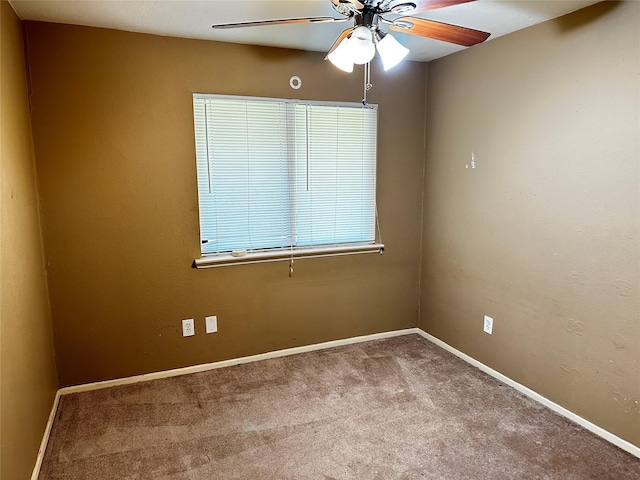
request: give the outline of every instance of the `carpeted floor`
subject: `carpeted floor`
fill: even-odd
[[[407,335],[154,381],[62,396],[39,479],[186,479],[356,479],[360,480],[421,479],[640,479],[640,460],[537,404],[419,336]]]

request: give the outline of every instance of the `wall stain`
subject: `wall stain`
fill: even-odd
[[[611,287],[612,286],[618,290],[618,294],[621,296],[629,296],[631,291],[631,286],[629,282],[624,280],[616,280],[612,282],[611,283]]]
[[[607,383],[610,392],[613,393],[613,400],[620,403],[623,409],[626,414],[633,413],[631,412],[640,414],[640,402],[630,397],[623,396],[617,386],[616,386],[608,382]]]
[[[570,318],[567,323],[566,331],[580,336],[584,335],[583,328],[584,330],[584,323],[581,321]]]
[[[567,373],[571,374],[572,375],[581,376],[581,372],[576,368],[568,365],[564,363],[560,363],[560,368]]]
[[[572,278],[574,283],[582,285],[585,285],[588,279],[588,277],[585,273],[578,271],[573,271],[572,274]]]
[[[610,392],[614,394],[614,398],[618,397],[620,394],[618,387],[610,383],[607,383],[608,387]]]
[[[472,169],[475,169],[476,167],[475,155],[473,151],[471,153],[471,162],[470,164]],[[466,164],[465,167],[467,169],[469,168],[469,164]]]
[[[618,334],[616,334],[613,338],[612,340],[613,344],[616,349],[620,349],[624,348],[626,344],[626,340],[622,335]]]

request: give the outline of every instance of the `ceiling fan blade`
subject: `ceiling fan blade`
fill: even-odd
[[[343,39],[347,37],[356,27],[353,27],[346,29],[340,34],[327,53],[325,60],[327,59],[328,55],[332,52],[339,46]]]
[[[323,17],[312,17],[308,18],[282,19],[274,20],[270,20],[247,22],[243,22],[223,24],[216,24],[212,25],[212,28],[217,29],[225,29],[256,26],[263,26],[285,24],[316,23],[320,23],[343,22],[351,19],[348,17],[343,18]]]
[[[485,41],[490,35],[490,33],[480,31],[467,28],[415,17],[402,17],[393,21],[390,27],[393,30],[402,33],[407,33],[452,43],[468,47]]]
[[[477,0],[410,0],[410,3],[416,4],[416,8],[410,12],[413,14],[418,13],[430,10],[438,9],[455,5],[460,4],[466,3]]]

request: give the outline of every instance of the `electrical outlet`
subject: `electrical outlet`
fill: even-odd
[[[206,328],[206,333],[213,333],[217,332],[217,316],[207,316],[206,318],[205,316]]]
[[[484,317],[484,322],[483,331],[488,334],[492,335],[493,325],[493,318],[486,315]]]
[[[192,336],[195,334],[194,323],[194,319],[186,319],[182,320],[182,329],[183,337]]]

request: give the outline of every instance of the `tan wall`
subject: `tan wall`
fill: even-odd
[[[33,131],[43,206],[43,224],[58,364],[62,386],[179,367],[347,337],[417,326],[426,65],[408,62],[394,72],[384,73],[375,68],[369,102],[379,104],[379,209],[383,239],[388,248],[384,254],[297,261],[293,277],[289,279],[287,262],[194,270],[190,263],[200,254],[191,92],[216,93],[360,102],[362,95],[362,73],[344,74],[323,60],[323,54],[264,48],[119,32],[110,30],[39,23],[27,23],[33,87]],[[181,318],[196,318],[196,337],[182,338],[180,327]],[[204,334],[204,315],[218,315],[219,334]],[[288,85],[291,75],[301,76],[302,88],[294,92]]]
[[[640,84],[640,4],[634,2],[605,3],[430,63],[428,79],[427,150],[424,211],[421,327],[442,340],[635,445],[640,445]],[[482,332],[484,313],[495,318],[493,336]]]
[[[1,153],[0,222],[0,330],[1,463],[0,477],[4,479],[27,479],[31,476],[57,387],[57,379],[54,361],[53,344],[40,228],[37,188],[27,93],[27,83],[20,22],[9,4],[4,0],[0,4],[1,30],[1,92],[0,149]]]

